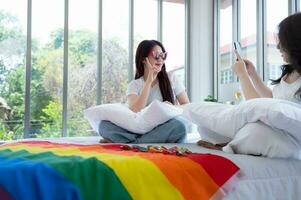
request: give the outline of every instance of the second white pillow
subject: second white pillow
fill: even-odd
[[[183,115],[195,123],[199,126],[204,127],[216,133],[229,138],[233,138],[238,130],[248,123],[259,121],[261,121],[267,125],[274,128],[285,131],[297,140],[301,144],[301,136],[300,132],[301,128],[301,105],[284,100],[269,98],[258,98],[256,99],[248,100],[236,106],[224,105],[225,104],[203,102],[199,103],[195,103],[187,106],[183,106],[184,111]]]
[[[273,158],[294,158],[299,159],[299,148],[295,140],[288,135],[284,132],[280,130],[274,129],[261,122],[257,122],[255,123],[248,123],[242,128],[238,131],[233,139],[227,146],[223,147],[223,152],[243,154],[259,155],[268,157]]]

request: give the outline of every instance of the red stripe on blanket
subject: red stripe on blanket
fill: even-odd
[[[222,186],[231,176],[239,171],[239,169],[234,163],[227,159],[223,157],[212,154],[204,154],[201,156],[198,154],[193,153],[188,155],[187,156],[187,157],[202,165],[203,167],[207,172],[219,186]],[[220,170],[222,169],[227,169],[225,170]]]

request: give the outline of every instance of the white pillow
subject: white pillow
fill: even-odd
[[[225,105],[217,103],[202,102],[191,106],[183,106],[184,111],[183,115],[198,125],[206,128],[216,133],[226,137],[233,138],[238,130],[248,123],[260,121],[274,128],[280,129],[288,133],[293,137],[301,144],[301,105],[289,101],[269,98],[258,98],[243,102],[237,106]]]
[[[230,142],[231,138],[223,136],[223,135],[217,133],[210,129],[210,127],[206,126],[202,126],[202,124],[207,124],[211,122],[204,122],[208,120],[212,122],[212,118],[214,118],[221,113],[233,108],[233,106],[231,105],[218,103],[210,102],[202,102],[200,103],[192,103],[183,105],[180,107],[184,110],[183,115],[194,123],[198,125],[198,133],[199,133],[202,140],[215,144],[221,143],[225,143]],[[200,116],[199,114],[201,114],[203,113],[208,116],[204,117]]]
[[[225,152],[243,154],[260,155],[273,158],[299,158],[299,148],[294,139],[290,137],[284,132],[270,127],[261,122],[257,122],[255,123],[248,123],[242,128],[238,131],[233,139],[227,146],[223,147],[223,151]]]
[[[99,123],[103,120],[107,120],[115,124],[120,127],[132,132],[139,134],[143,134],[148,132],[157,126],[182,113],[182,110],[172,105],[156,100],[146,107],[138,113],[132,111],[124,104],[117,103],[115,104],[105,104],[92,107],[85,110],[84,113],[85,118],[87,119],[94,130],[98,133],[98,129]]]
[[[220,118],[224,118],[225,121],[229,121],[233,118],[227,113],[231,113],[233,111],[234,107],[233,105],[217,103],[213,102],[202,102],[198,103],[192,103],[187,105],[183,105],[182,107],[184,111],[183,112],[183,116],[190,120],[194,123],[198,125],[201,137],[210,137],[209,135],[212,133],[218,135],[229,138],[231,138],[224,134],[220,134],[218,127],[221,122],[222,126],[224,126],[223,122]],[[213,142],[214,139],[207,142],[218,143],[224,143],[220,141]],[[229,123],[225,125],[230,125]],[[226,129],[230,129],[230,126],[229,128]]]

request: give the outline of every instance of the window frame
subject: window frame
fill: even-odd
[[[26,57],[25,92],[25,103],[24,126],[24,131],[23,138],[29,138],[31,129],[30,120],[30,101],[31,99],[30,94],[31,86],[30,88],[31,78],[31,61],[32,57],[31,52],[32,32],[32,0],[27,0],[27,36]],[[69,27],[68,23],[69,11],[69,0],[64,0],[64,52],[63,75],[63,93],[62,132],[62,137],[67,136],[67,117],[68,95],[68,33]],[[98,20],[98,35],[97,58],[97,92],[96,97],[97,105],[101,104],[102,96],[101,90],[102,86],[102,19],[102,0],[99,0],[98,13],[99,13]],[[129,60],[128,73],[128,81],[132,80],[133,76],[133,58],[134,54],[133,50],[134,36],[134,0],[128,0],[129,8],[129,37],[128,56]],[[189,49],[189,24],[190,20],[189,15],[189,10],[190,0],[185,0],[184,6],[185,8],[185,77],[185,82],[189,97],[190,95],[190,84],[189,79],[190,65],[188,49]],[[158,27],[157,40],[161,41],[162,37],[162,24],[163,0],[157,0],[158,6]]]
[[[256,38],[257,42],[256,46],[257,50],[256,57],[257,55],[257,69],[260,76],[266,83],[269,79],[268,75],[267,56],[267,42],[266,35],[267,30],[266,9],[267,11],[266,1],[257,0],[257,14],[256,12],[257,19],[257,23]],[[216,98],[219,99],[218,93],[220,84],[218,78],[220,72],[219,67],[220,56],[218,50],[219,45],[220,43],[219,39],[220,33],[220,23],[219,19],[220,13],[219,7],[222,0],[216,0],[214,3],[214,39],[213,43],[214,67],[213,80],[214,78],[214,89],[213,93]],[[232,14],[232,19],[233,23],[232,30],[232,36],[233,40],[240,39],[240,23],[239,19],[241,18],[240,12],[240,8],[241,0],[232,0],[232,7],[233,5]],[[289,15],[294,13],[300,11],[300,0],[288,0],[288,9],[289,7],[288,13]]]

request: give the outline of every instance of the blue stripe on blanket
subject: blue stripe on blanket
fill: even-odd
[[[42,163],[16,158],[10,159],[0,156],[0,186],[1,190],[0,195],[0,199],[6,198],[6,196],[14,198],[12,199],[32,200],[39,199],[48,200],[63,199],[69,200],[73,200],[82,199],[79,191],[76,186],[47,165]],[[20,191],[17,193],[13,192],[15,191]]]

